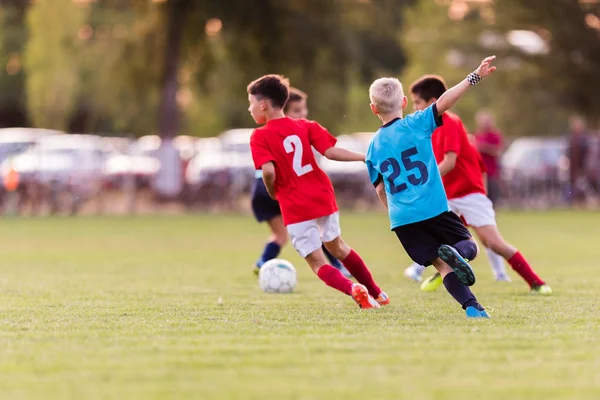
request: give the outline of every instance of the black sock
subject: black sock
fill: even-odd
[[[462,257],[469,261],[474,260],[477,254],[477,247],[476,243],[472,240],[463,240],[453,245],[453,246],[459,253]]]
[[[332,266],[339,270],[342,266],[341,262],[330,253],[324,245],[323,244],[322,248],[325,255],[329,261]]]
[[[266,244],[262,255],[260,259],[259,259],[256,264],[259,268],[260,267],[266,262],[277,257],[281,251],[281,247],[277,243],[273,241]]]
[[[461,305],[465,309],[470,306],[471,306],[481,311],[483,308],[477,301],[474,295],[469,288],[462,283],[453,271],[444,277],[443,281],[444,285],[447,290]]]

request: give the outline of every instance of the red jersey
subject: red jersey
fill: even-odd
[[[442,178],[447,197],[450,199],[460,198],[473,193],[486,193],[482,175],[482,168],[481,157],[476,149],[470,142],[465,128],[462,122],[458,116],[450,112],[447,112],[442,115],[443,125],[435,130],[433,134],[432,141],[434,153],[438,164],[444,159],[444,155],[449,152],[453,152],[457,154],[456,167]]]
[[[252,155],[256,169],[260,169],[266,162],[274,162],[276,174],[274,189],[281,208],[284,224],[288,225],[320,218],[335,213],[338,209],[332,184],[328,177],[320,168],[317,163],[311,145],[321,154],[336,144],[337,140],[324,128],[316,122],[303,119],[291,119],[286,117],[269,121],[262,127],[256,129],[251,136],[250,143]]]
[[[486,145],[496,147],[501,150],[503,143],[503,138],[501,133],[497,131],[484,131],[486,132],[481,132],[475,135],[476,139],[477,146],[481,147]],[[499,156],[490,154],[482,151],[481,155],[486,167],[488,174],[491,178],[496,178],[499,176],[500,168],[500,163]]]

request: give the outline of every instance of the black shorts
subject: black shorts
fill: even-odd
[[[429,266],[438,256],[438,248],[443,244],[450,245],[454,245],[459,242],[471,238],[471,234],[461,221],[457,215],[450,211],[448,211],[430,219],[410,224],[397,227],[393,229],[408,255],[415,262],[424,266]]]
[[[277,216],[281,215],[279,203],[271,198],[268,193],[266,187],[262,178],[256,178],[253,188],[251,201],[253,213],[257,221],[260,222],[268,221]]]

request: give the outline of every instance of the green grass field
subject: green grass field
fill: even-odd
[[[547,213],[502,213],[499,218],[505,237],[518,246],[553,287],[553,297],[534,297],[513,273],[513,284],[495,283],[484,256],[474,263],[479,279],[473,290],[492,315],[492,321],[470,321],[444,290],[427,295],[401,275],[409,260],[387,226],[386,215],[342,213],[343,237],[366,259],[379,283],[391,297],[393,304],[380,310],[360,311],[350,299],[321,284],[289,246],[283,253],[299,270],[299,287],[290,295],[263,295],[250,269],[266,236],[266,229],[248,217],[214,216],[5,220],[0,225],[1,261],[0,286],[0,398],[153,399],[166,398],[225,399],[600,399],[600,278],[598,274],[600,247],[600,215],[596,213],[552,212]]]

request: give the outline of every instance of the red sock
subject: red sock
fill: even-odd
[[[365,286],[372,297],[376,299],[381,293],[381,289],[377,285],[373,279],[371,274],[364,262],[358,254],[353,250],[351,251],[344,261],[342,261],[343,264],[357,281]]]
[[[324,265],[319,268],[317,275],[323,281],[329,286],[338,290],[348,295],[351,295],[353,282],[347,278],[337,269],[330,265]]]
[[[544,285],[545,283],[532,269],[526,260],[520,252],[516,252],[508,261],[511,266],[531,287]]]

